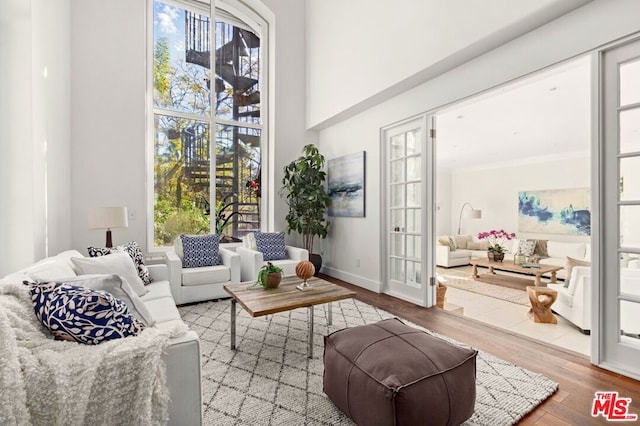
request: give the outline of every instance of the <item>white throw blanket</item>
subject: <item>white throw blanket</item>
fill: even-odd
[[[122,424],[149,425],[165,424],[168,419],[169,394],[166,387],[165,366],[161,356],[170,335],[177,334],[185,330],[161,331],[152,327],[144,330],[139,336],[109,341],[98,345],[87,345],[63,341],[54,341],[35,316],[28,288],[20,283],[0,284],[0,425],[99,425]]]

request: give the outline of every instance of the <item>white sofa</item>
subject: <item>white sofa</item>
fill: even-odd
[[[229,297],[223,288],[224,284],[241,282],[241,259],[239,254],[220,246],[219,253],[222,265],[191,268],[182,268],[183,253],[181,240],[179,236],[174,242],[174,246],[165,253],[169,274],[172,295],[177,305]]]
[[[200,355],[200,343],[198,335],[192,331],[187,332],[171,339],[162,356],[166,367],[167,385],[171,399],[169,411],[171,425],[202,425],[202,415]],[[172,329],[177,323],[182,321],[173,299],[168,279],[166,265],[148,265],[153,282],[145,287],[150,291],[141,298],[155,322],[154,327]],[[60,280],[63,275],[70,275],[66,278],[73,278],[76,274],[70,259],[74,257],[85,257],[76,250],[69,250],[52,257],[44,259],[24,269],[6,276],[0,282],[0,286],[4,282],[21,282],[25,279],[50,280]]]
[[[245,238],[242,246],[236,248],[236,253],[240,254],[241,264],[241,280],[244,282],[256,281],[259,270],[266,264],[262,252],[258,251],[253,233],[249,233]],[[287,253],[288,259],[270,261],[273,264],[282,268],[284,276],[294,276],[296,265],[301,261],[309,261],[309,255],[308,250],[286,245],[285,249]]]
[[[451,236],[440,236],[437,238],[436,251],[436,265],[447,268],[451,267],[468,265],[471,258],[487,257],[487,250],[488,244],[486,240],[479,240],[471,235],[453,235]],[[450,238],[455,242],[456,249],[452,250],[450,246],[441,244],[440,241],[445,240]],[[513,241],[506,240],[504,244],[505,249],[510,252]],[[474,248],[467,248],[470,243],[474,244]],[[482,247],[476,249],[475,247]]]
[[[471,258],[482,257],[487,257],[487,250],[475,250],[466,248],[469,242],[478,243],[482,241],[470,235],[450,236],[458,248],[451,250],[449,246],[438,243],[436,246],[436,266],[449,267],[468,265]],[[576,243],[570,242],[560,242],[548,240],[547,243],[547,250],[548,256],[539,260],[541,264],[555,265],[565,267],[568,256],[578,260],[591,261],[591,248],[589,243],[580,242]],[[504,257],[512,259],[518,252],[519,239],[506,240],[503,245],[507,251]],[[566,271],[562,269],[557,272],[557,278],[564,279],[566,276]],[[437,241],[439,241],[449,236],[440,236]]]
[[[548,287],[557,291],[558,295],[557,299],[552,306],[552,310],[577,326],[585,333],[591,331],[591,268],[586,266],[574,266],[572,271],[568,287],[564,287],[563,283],[547,284]],[[620,311],[621,330],[627,334],[640,335],[640,312],[622,304]],[[640,296],[640,269],[630,268],[622,268],[621,273],[621,292]]]

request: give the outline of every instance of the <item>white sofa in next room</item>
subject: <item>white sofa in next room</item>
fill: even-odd
[[[447,268],[468,265],[471,258],[487,257],[487,240],[479,240],[471,235],[456,235],[454,236],[438,236],[436,247],[436,265]],[[539,263],[565,267],[568,257],[582,261],[591,262],[591,247],[589,243],[583,242],[561,242],[550,240],[546,240],[546,256],[540,256]],[[503,245],[506,251],[505,259],[513,259],[518,252],[520,243],[520,239],[504,240]],[[566,271],[562,269],[557,272],[557,278],[562,279],[566,278]],[[441,242],[452,241],[455,248]]]

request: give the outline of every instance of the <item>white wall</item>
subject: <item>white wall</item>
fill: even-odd
[[[306,130],[305,119],[306,80],[305,45],[305,2],[297,0],[264,0],[264,4],[270,9],[274,16],[275,24],[275,53],[271,59],[276,62],[273,71],[275,92],[271,106],[274,115],[271,160],[273,187],[270,193],[274,206],[269,230],[282,231],[286,230],[285,216],[288,212],[288,207],[280,193],[284,166],[301,155],[303,147],[308,144],[317,144],[318,138],[317,132]],[[296,234],[292,234],[286,238],[292,244],[301,246],[303,240]]]
[[[381,280],[380,271],[382,235],[379,210],[382,201],[379,188],[381,182],[379,162],[380,152],[380,128],[425,111],[429,111],[518,77],[574,56],[640,30],[640,22],[635,17],[640,15],[640,2],[629,0],[610,2],[606,0],[595,0],[587,5],[432,80],[348,119],[320,131],[320,148],[331,157],[358,150],[366,150],[368,159],[366,204],[367,217],[363,219],[335,218],[329,236],[324,245],[324,250],[328,259],[327,269],[332,275],[343,277],[368,288],[379,287]],[[362,261],[359,268],[353,265],[353,253],[360,253]]]
[[[523,191],[591,187],[590,156],[573,156],[553,161],[546,161],[538,163],[531,161],[500,166],[493,168],[460,171],[452,173],[450,230],[442,234],[456,234],[461,206],[466,202],[470,202],[474,208],[482,210],[482,219],[462,219],[461,234],[470,234],[476,236],[480,232],[489,231],[493,229],[503,229],[508,232],[515,232],[520,239],[547,239],[557,241],[573,241],[588,242],[590,237],[568,235],[521,233],[518,228],[518,192]],[[585,146],[590,142],[585,141]]]
[[[492,0],[473,2],[462,0],[398,0],[394,2],[371,2],[367,0],[307,0],[307,63],[308,75],[307,122],[309,127],[325,126],[337,117],[344,118],[382,101],[409,88],[406,83],[416,85],[496,47],[591,0],[530,0],[526,1]]]
[[[49,250],[68,246],[69,236],[68,216],[69,207],[68,164],[69,134],[68,124],[69,106],[67,97],[69,77],[68,65],[69,59],[69,2],[65,0],[53,3],[42,0],[30,1],[10,0],[3,3],[3,11],[0,15],[0,56],[3,60],[0,72],[0,173],[0,276],[25,266],[46,255]],[[45,65],[49,73],[46,79],[43,72]],[[48,140],[48,150],[44,150],[44,140]]]
[[[71,98],[72,164],[71,179],[72,207],[71,211],[72,231],[72,246],[85,254],[88,245],[104,246],[105,230],[87,230],[87,213],[90,206],[125,206],[137,216],[136,220],[129,220],[129,228],[113,230],[114,245],[134,240],[144,246],[146,239],[145,210],[146,206],[145,135],[146,27],[145,2],[120,0],[106,2],[95,0],[72,0],[71,15]]]
[[[114,245],[135,239],[147,252],[147,185],[152,184],[146,181],[146,94],[146,1],[115,0],[107,2],[96,0],[72,0],[72,86],[71,91],[72,113],[72,229],[73,247],[85,253],[87,245],[104,245],[105,231],[87,230],[87,211],[90,206],[110,205],[125,206],[136,213],[136,220],[129,220],[129,228],[113,230]],[[261,6],[257,0],[247,0],[248,4],[258,9],[266,5],[273,13],[275,38],[270,39],[276,54],[271,58],[270,72],[274,79],[270,104],[274,106],[270,122],[272,126],[270,171],[271,229],[284,230],[287,207],[279,195],[283,166],[299,155],[303,146],[317,141],[317,134],[305,130],[304,2],[268,0]]]

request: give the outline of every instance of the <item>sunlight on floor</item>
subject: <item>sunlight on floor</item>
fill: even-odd
[[[545,324],[535,323],[527,315],[529,308],[525,306],[455,288],[449,286],[445,299],[445,307],[455,305],[462,307],[464,316],[519,334],[544,342],[580,353],[589,356],[590,352],[590,336],[582,334],[575,326],[557,314],[558,324]]]

